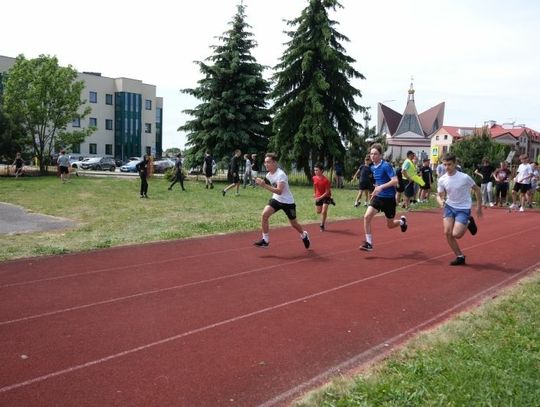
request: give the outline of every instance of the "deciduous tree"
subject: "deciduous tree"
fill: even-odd
[[[4,107],[7,113],[18,123],[30,142],[35,156],[39,159],[41,173],[45,173],[47,160],[53,152],[55,146],[61,144],[82,142],[92,129],[70,133],[66,132],[67,125],[76,118],[82,118],[90,113],[90,108],[81,108],[85,102],[81,99],[81,93],[84,88],[84,82],[77,79],[77,73],[71,66],[65,67],[59,67],[57,58],[43,55],[35,59],[27,59],[21,54],[8,72],[4,90]]]

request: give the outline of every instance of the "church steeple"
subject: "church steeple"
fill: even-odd
[[[415,77],[411,76],[411,80],[410,87],[408,93],[408,102],[414,102],[414,96],[415,90],[414,92],[413,82],[414,78]]]

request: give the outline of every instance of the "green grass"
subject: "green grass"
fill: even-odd
[[[349,379],[338,379],[324,389],[315,392],[295,404],[297,407],[402,406],[519,406],[528,407],[540,405],[540,269],[533,275],[522,281],[495,300],[487,302],[473,311],[462,314],[451,321],[430,332],[420,334],[405,347],[357,377]]]
[[[33,212],[68,218],[77,222],[75,229],[16,235],[0,235],[0,261],[17,258],[74,252],[114,246],[250,230],[260,230],[260,213],[272,194],[260,188],[241,189],[238,198],[231,189],[224,198],[220,192],[226,184],[216,183],[216,189],[206,190],[202,182],[186,181],[187,192],[181,192],[177,185],[173,191],[167,191],[168,182],[160,177],[149,180],[149,200],[140,199],[138,194],[140,182],[138,178],[94,178],[82,177],[72,177],[71,183],[62,184],[57,177],[0,178],[0,201],[19,205]],[[348,189],[333,190],[337,206],[330,207],[328,220],[352,218],[360,219],[364,212],[363,208],[354,208],[352,204],[357,193],[356,184]],[[305,224],[318,222],[312,199],[312,187],[294,185],[291,189],[296,199],[298,218],[301,223]],[[271,219],[271,227],[289,224],[286,217],[281,211]]]

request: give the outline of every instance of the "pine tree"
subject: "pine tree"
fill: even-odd
[[[247,31],[250,27],[245,21],[245,6],[241,3],[237,8],[237,12],[230,24],[232,28],[220,37],[221,45],[211,47],[214,51],[213,55],[205,60],[212,63],[197,62],[205,78],[198,81],[198,87],[194,89],[185,89],[181,91],[202,101],[196,108],[183,111],[194,117],[177,130],[188,132],[187,153],[188,163],[194,164],[202,162],[205,151],[209,150],[217,160],[226,157],[230,157],[235,149],[250,153],[257,151],[265,151],[268,143],[268,134],[269,112],[266,106],[266,98],[270,89],[270,83],[262,78],[264,67],[257,63],[250,51],[257,45],[252,34]]]
[[[341,160],[345,153],[344,144],[358,137],[358,131],[362,126],[354,120],[353,114],[364,109],[356,103],[355,97],[361,97],[361,92],[350,85],[350,78],[365,78],[351,66],[356,61],[345,54],[345,50],[340,43],[349,39],[334,29],[337,22],[329,19],[328,10],[343,6],[336,0],[309,0],[309,4],[296,19],[287,21],[288,26],[297,27],[296,31],[288,31],[287,35],[292,39],[286,43],[288,47],[275,68],[277,72],[273,77],[276,84],[271,96],[274,101],[272,110],[275,115],[273,122],[273,135],[271,139],[271,148],[277,152],[285,163],[295,161],[297,169],[303,169],[310,180],[310,163],[317,161],[326,162],[330,167],[335,160]]]

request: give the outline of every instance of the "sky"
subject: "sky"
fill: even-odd
[[[376,125],[377,104],[381,102],[402,114],[406,104],[408,90],[413,77],[416,105],[419,113],[445,101],[444,125],[453,126],[482,126],[485,121],[494,120],[501,124],[512,122],[540,131],[540,44],[539,40],[540,2],[533,0],[364,0],[339,0],[343,7],[331,12],[330,17],[339,23],[335,28],[351,41],[342,43],[348,55],[356,60],[353,67],[365,76],[366,80],[353,80],[352,84],[361,91],[360,105],[370,108],[372,119],[370,126]],[[16,0],[3,4],[0,28],[0,55],[15,57],[20,54],[31,59],[43,54],[57,57],[61,65],[70,65],[79,71],[101,72],[103,76],[133,78],[157,86],[157,96],[164,97],[163,148],[185,147],[186,135],[176,130],[191,117],[181,112],[195,107],[199,102],[190,96],[180,93],[181,89],[196,87],[202,75],[194,61],[203,61],[214,53],[211,46],[220,44],[219,36],[228,30],[241,0],[152,0],[116,0],[70,1]],[[308,0],[244,0],[246,19],[257,45],[252,52],[258,63],[269,67],[264,76],[269,78],[285,49],[287,21],[296,18],[308,4]],[[355,120],[364,123],[360,113]]]

